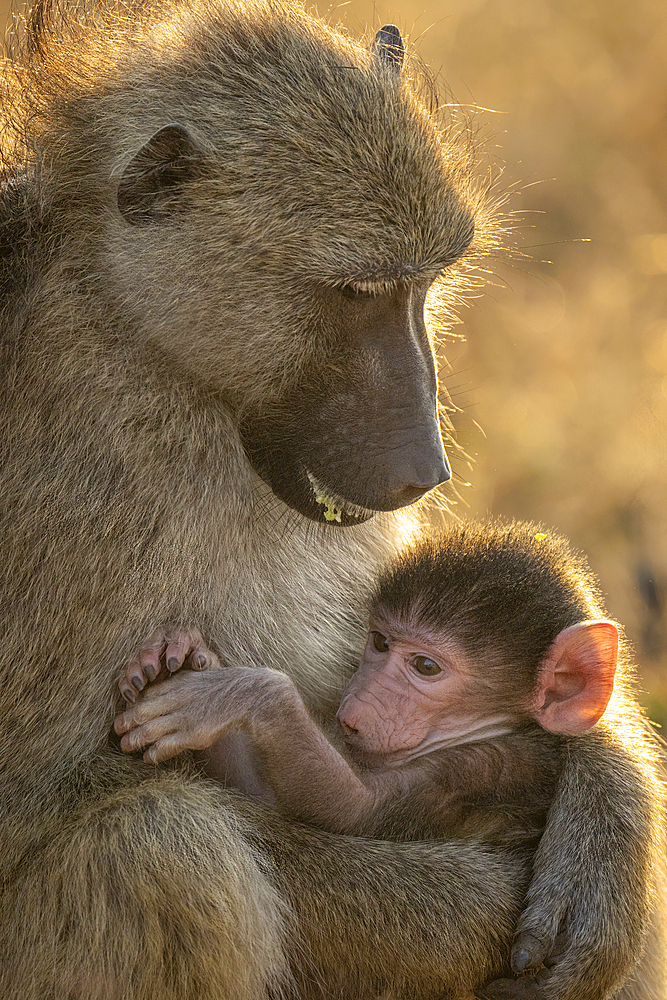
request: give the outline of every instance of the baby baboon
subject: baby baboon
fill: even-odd
[[[194,769],[160,769],[126,758],[108,737],[119,705],[116,677],[138,643],[160,625],[198,630],[222,660],[250,669],[261,659],[290,674],[310,711],[332,718],[362,643],[360,601],[381,562],[418,528],[403,508],[449,476],[439,426],[432,326],[447,322],[471,264],[498,239],[486,185],[474,180],[474,146],[466,129],[439,123],[423,103],[395,30],[383,29],[373,47],[360,46],[283,0],[192,0],[54,12],[40,0],[3,68],[0,270],[1,323],[0,564],[3,568],[1,723],[2,810],[0,992],[8,1000],[259,1000],[293,978],[302,994],[373,995],[461,997],[505,968],[514,929],[530,881],[514,965],[553,964],[542,994],[548,1000],[598,1000],[626,977],[641,947],[658,852],[659,786],[639,711],[621,692],[630,715],[570,749],[533,869],[512,850],[459,842],[398,844],[334,835],[299,824],[202,779]]]
[[[245,776],[240,790],[254,794],[266,779],[280,812],[331,831],[398,840],[468,837],[479,841],[523,847],[542,832],[570,738],[594,727],[606,709],[614,686],[619,644],[618,626],[606,619],[589,619],[594,582],[582,562],[571,555],[564,542],[529,525],[493,526],[469,524],[420,541],[383,572],[370,600],[370,622],[362,661],[343,695],[337,717],[346,746],[343,756],[311,718],[293,682],[284,674],[268,669],[224,669],[199,636],[178,635],[146,645],[120,678],[120,688],[133,704],[137,690],[163,672],[168,675],[115,720],[123,751],[149,748],[143,758],[157,764],[187,749],[216,749],[208,773],[227,785],[239,770],[225,739],[231,733],[247,733],[258,755],[262,774]],[[167,672],[192,665],[177,676]]]
[[[125,669],[118,684],[131,706],[115,720],[123,751],[148,748],[143,759],[158,764],[188,749],[211,751],[206,772],[227,786],[237,788],[293,817],[330,831],[393,840],[413,840],[454,837],[522,850],[536,847],[569,750],[604,714],[613,690],[619,651],[619,630],[613,622],[589,616],[600,611],[594,581],[585,563],[570,552],[565,542],[530,525],[465,525],[413,545],[382,572],[369,601],[370,623],[362,662],[345,690],[337,716],[346,748],[340,753],[340,738],[332,743],[312,719],[290,678],[271,669],[224,669],[199,634],[157,632]],[[627,684],[632,672],[625,646],[621,646],[620,682]],[[546,973],[526,981],[536,992]],[[160,683],[150,685],[136,705],[136,695],[160,675]]]

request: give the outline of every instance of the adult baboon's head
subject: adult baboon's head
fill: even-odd
[[[86,272],[109,277],[91,292],[128,318],[128,333],[233,413],[245,453],[256,472],[287,505],[313,520],[348,525],[409,504],[450,477],[438,413],[436,364],[425,312],[449,318],[466,268],[483,243],[489,212],[483,191],[472,181],[472,145],[466,130],[440,126],[418,98],[419,84],[403,62],[403,43],[396,28],[386,25],[366,49],[291,6],[260,0],[255,4],[176,7],[169,19],[139,26],[141,45],[124,47],[122,57],[104,67],[106,90],[88,94],[82,72],[79,93],[61,98],[55,87],[46,113],[55,124],[49,148],[78,169],[61,183],[62,225],[72,244],[81,243]],[[95,101],[95,119],[80,127],[87,100]],[[77,64],[86,65],[79,46]]]

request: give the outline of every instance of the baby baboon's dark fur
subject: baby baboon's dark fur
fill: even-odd
[[[356,604],[380,562],[416,525],[405,513],[367,519],[371,510],[395,511],[447,476],[435,415],[435,367],[421,312],[428,286],[430,322],[448,317],[472,261],[495,241],[492,206],[473,178],[467,133],[440,129],[417,99],[408,66],[356,44],[282,0],[247,3],[188,0],[172,7],[101,9],[63,16],[39,4],[4,71],[0,252],[2,339],[2,595],[0,993],[9,1000],[258,1000],[295,977],[301,991],[341,996],[466,997],[474,985],[503,971],[529,876],[525,860],[511,852],[442,843],[396,845],[337,837],[287,823],[188,773],[154,769],[122,757],[108,739],[118,700],[115,678],[137,643],[161,624],[197,627],[220,655],[239,664],[269,663],[292,674],[312,709],[332,713],[362,637]],[[637,714],[573,751],[535,866],[523,927],[550,952],[561,919],[568,943],[541,995],[562,1000],[597,1000],[626,975],[640,948],[656,858],[658,798],[651,755]],[[643,978],[631,997],[663,997],[664,988]],[[361,522],[347,532],[325,523],[325,512],[343,523]],[[326,484],[319,502],[306,473]]]

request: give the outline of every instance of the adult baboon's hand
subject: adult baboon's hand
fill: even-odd
[[[562,934],[555,935],[551,933],[553,926],[553,920],[547,937],[537,938],[528,931],[518,932],[515,938],[511,958],[512,967],[518,974],[518,978],[494,980],[475,991],[475,996],[480,1000],[545,1000],[553,995],[550,989],[551,968],[562,954],[566,946],[566,935]]]
[[[618,735],[611,737],[601,725],[573,741],[568,754],[557,797],[550,810],[547,825],[535,855],[526,906],[519,919],[511,954],[512,971],[519,974],[537,971],[537,975],[489,983],[481,994],[486,1000],[531,997],[541,1000],[603,1000],[621,987],[639,959],[650,924],[651,885],[660,867],[661,839],[659,833],[661,790],[639,760],[633,760]]]

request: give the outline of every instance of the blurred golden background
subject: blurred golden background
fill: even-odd
[[[514,264],[494,262],[495,282],[461,314],[466,342],[451,344],[446,382],[461,412],[455,417],[459,439],[474,461],[472,467],[452,455],[457,479],[467,482],[455,511],[461,516],[493,514],[535,519],[564,533],[587,554],[601,581],[610,614],[623,622],[636,649],[646,704],[653,721],[667,725],[667,14],[662,0],[491,0],[354,0],[332,7],[319,4],[319,14],[367,39],[385,22],[396,22],[408,44],[439,77],[441,98],[492,110],[477,113],[476,122],[486,142],[486,162],[504,168],[500,186],[515,191],[509,207],[519,214],[516,241],[530,259]],[[0,0],[0,17],[9,16],[9,4]]]

